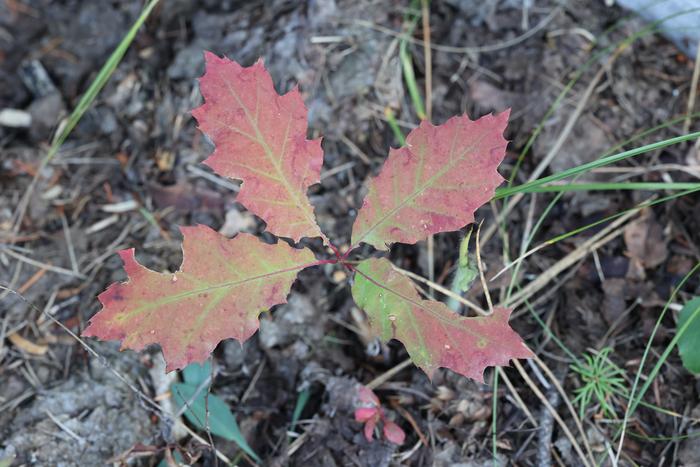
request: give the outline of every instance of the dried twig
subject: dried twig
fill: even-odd
[[[687,115],[683,127],[683,133],[688,133],[690,128],[691,120],[691,115],[694,109],[697,92],[700,76],[700,39],[697,45],[697,50],[695,59],[693,75],[692,74],[691,84],[687,108]]]

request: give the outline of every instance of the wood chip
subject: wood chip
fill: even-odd
[[[48,350],[48,346],[34,343],[24,338],[17,333],[14,333],[7,336],[9,340],[14,346],[27,353],[40,356],[44,355]]]
[[[116,203],[102,205],[101,207],[102,211],[110,213],[122,213],[138,209],[139,205],[140,204],[134,199]]]

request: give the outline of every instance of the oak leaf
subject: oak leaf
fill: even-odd
[[[496,170],[504,158],[507,141],[502,137],[510,112],[506,111],[496,115],[489,115],[472,122],[468,116],[453,117],[439,127],[425,121],[408,135],[405,146],[399,149],[392,149],[379,175],[369,181],[368,191],[353,227],[352,238],[353,246],[363,242],[385,251],[393,242],[414,243],[436,233],[457,230],[474,221],[474,211],[492,198],[496,188],[503,180]]]
[[[444,367],[478,381],[482,381],[485,367],[508,365],[510,359],[531,358],[532,354],[508,323],[511,310],[497,307],[492,315],[480,317],[463,317],[453,312],[442,302],[421,299],[411,280],[395,270],[387,259],[374,258],[363,261],[358,265],[352,290],[354,301],[368,314],[371,330],[384,341],[396,339],[403,343],[412,361],[432,378],[436,369]]]
[[[297,242],[303,237],[323,236],[315,220],[313,209],[307,197],[307,191],[310,186],[319,182],[323,156],[320,140],[307,140],[307,111],[297,87],[281,96],[276,92],[271,77],[260,60],[246,69],[234,61],[206,52],[206,72],[200,80],[200,90],[206,102],[192,112],[203,132],[209,136],[215,145],[215,151],[204,163],[222,176],[243,180],[237,200],[267,223],[268,230],[275,235],[290,238]]]
[[[157,273],[142,266],[135,260],[133,248],[119,252],[129,279],[127,282],[113,284],[99,296],[103,309],[91,319],[83,335],[97,337],[104,340],[122,340],[122,348],[140,350],[150,344],[158,343],[162,348],[168,371],[184,367],[192,362],[205,360],[221,340],[232,337],[243,343],[259,328],[258,314],[276,304],[284,303],[298,272],[316,259],[311,251],[295,249],[282,242],[268,245],[252,235],[240,234],[231,241],[205,226],[181,227],[183,235],[183,263],[177,273]]]

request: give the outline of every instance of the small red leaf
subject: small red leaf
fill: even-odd
[[[358,393],[360,401],[365,404],[372,406],[379,406],[380,402],[378,398],[374,392],[370,389],[364,385],[360,385],[358,389]]]
[[[272,245],[264,243],[254,236],[243,234],[229,240],[205,226],[181,227],[183,235],[183,263],[179,271],[173,274],[153,272],[136,262],[133,249],[120,251],[129,280],[123,283],[114,283],[98,297],[104,308],[93,317],[82,335],[97,337],[104,340],[122,340],[122,348],[140,350],[150,344],[160,343],[169,371],[184,367],[189,363],[205,360],[217,344],[223,339],[234,338],[242,342],[249,338],[259,327],[258,314],[276,304],[283,303],[298,272],[316,259],[311,251],[294,249],[283,242]]]
[[[313,209],[306,195],[309,186],[319,182],[323,156],[320,140],[307,140],[307,112],[297,87],[281,97],[275,90],[272,79],[261,61],[245,69],[237,63],[206,52],[206,73],[200,80],[200,88],[206,102],[192,112],[200,127],[214,142],[217,150],[204,162],[220,175],[244,181],[236,199],[265,221],[271,233],[298,241],[303,237],[323,236],[315,220]]]
[[[356,421],[361,422],[365,422],[372,418],[377,416],[378,412],[378,408],[374,408],[362,407],[364,408],[357,408],[354,414]]]
[[[398,445],[402,445],[405,439],[405,433],[397,424],[393,422],[388,420],[384,420],[384,424],[383,431],[384,435],[388,441]]]
[[[375,417],[370,419],[365,423],[364,430],[364,434],[366,439],[371,442],[373,440],[374,430],[376,426],[378,421],[378,417]]]
[[[352,240],[354,246],[364,241],[383,251],[393,242],[414,243],[437,233],[456,230],[474,221],[474,211],[492,198],[496,187],[504,180],[495,170],[504,158],[507,141],[502,137],[510,113],[506,111],[498,115],[489,115],[472,122],[466,115],[452,118],[442,125],[435,126],[425,121],[408,135],[405,146],[399,149],[392,149],[379,175],[369,181],[367,194],[353,227]]]
[[[530,358],[532,354],[508,323],[511,310],[498,307],[491,316],[469,318],[463,317],[451,311],[444,303],[431,300],[423,300],[418,294],[412,282],[405,276],[394,270],[390,262],[384,258],[365,260],[358,265],[352,292],[355,302],[367,313],[372,331],[384,341],[396,339],[402,342],[414,363],[425,371],[430,378],[438,367],[445,367],[476,380],[483,381],[483,371],[488,366],[507,365],[512,358]]]

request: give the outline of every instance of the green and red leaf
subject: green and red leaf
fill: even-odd
[[[355,301],[368,315],[371,328],[375,335],[385,341],[396,339],[403,343],[413,362],[427,373],[431,378],[437,368],[444,367],[478,381],[482,381],[485,367],[508,365],[511,359],[532,357],[532,353],[508,324],[511,309],[495,308],[493,315],[481,317],[462,317],[453,312],[442,302],[422,299],[409,279],[395,270],[387,259],[367,259],[357,266],[352,292]]]
[[[509,115],[508,111],[496,115],[489,115],[472,122],[467,115],[452,118],[442,125],[435,126],[425,121],[408,135],[405,146],[399,149],[392,149],[379,175],[368,182],[368,191],[353,228],[352,242],[355,246],[362,242],[370,244],[381,250],[386,250],[392,242],[414,243],[436,233],[457,230],[474,221],[474,211],[492,198],[496,188],[503,180],[496,170],[504,158],[507,141],[502,137]]]
[[[98,297],[104,308],[90,320],[90,324],[83,334],[106,340],[121,340],[123,348],[140,350],[150,344],[158,343],[162,348],[168,371],[184,367],[190,363],[205,360],[219,342],[227,338],[234,338],[242,342],[249,338],[259,327],[258,317],[261,312],[285,301],[298,272],[313,263],[315,258],[311,251],[295,249],[283,242],[268,245],[252,235],[240,234],[231,241],[205,226],[181,227],[183,235],[183,264],[177,273],[157,273],[142,266],[135,260],[133,248],[120,252],[129,281],[122,283],[114,283]]]
[[[322,236],[307,196],[308,187],[319,182],[323,156],[320,139],[307,140],[307,111],[297,87],[281,97],[275,90],[272,79],[261,60],[246,69],[235,62],[206,52],[206,72],[200,80],[200,90],[206,102],[192,112],[201,130],[209,136],[216,146],[215,151],[204,163],[223,176],[243,181],[237,200],[265,221],[271,233],[298,241],[303,237]]]

